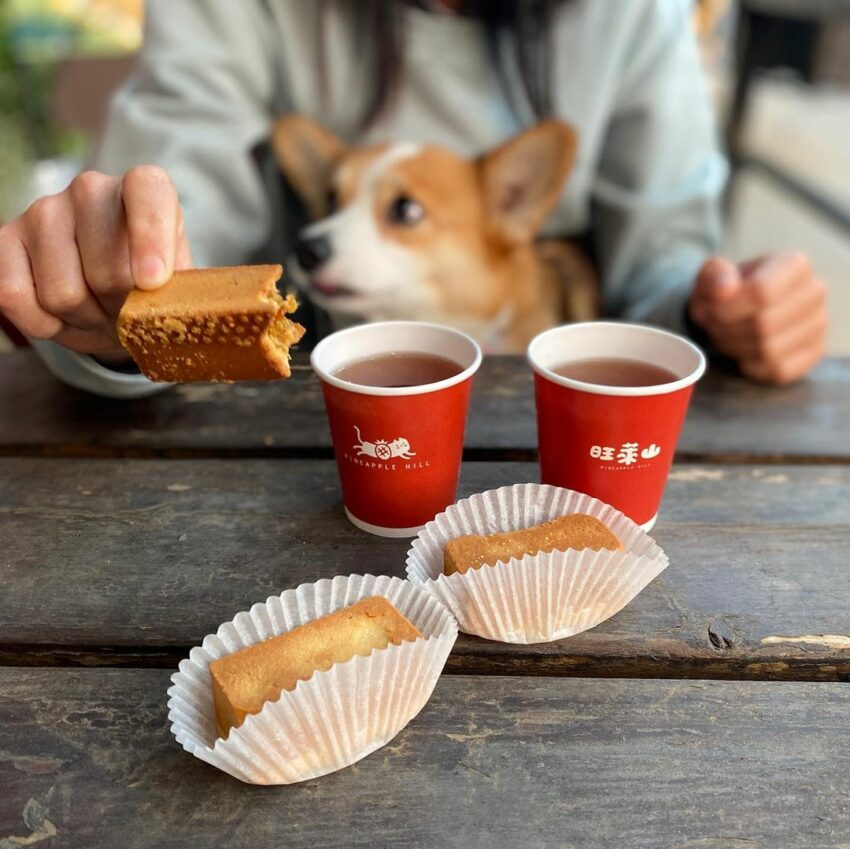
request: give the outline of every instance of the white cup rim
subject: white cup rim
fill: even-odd
[[[391,397],[402,397],[432,393],[458,385],[474,375],[480,366],[483,358],[481,348],[471,336],[446,325],[428,322],[396,320],[392,321],[372,322],[355,326],[334,332],[320,341],[312,351],[310,359],[311,366],[322,381],[339,389],[363,395]],[[320,361],[330,347],[346,337],[359,334],[415,327],[432,330],[440,333],[453,336],[469,345],[472,358],[472,362],[456,375],[437,382],[408,387],[382,387],[366,386],[337,378],[321,365]],[[435,353],[414,347],[393,347],[386,352],[405,351],[421,353]]]
[[[676,333],[651,326],[632,323],[609,321],[590,321],[558,326],[538,334],[530,343],[527,350],[528,361],[533,371],[549,381],[571,389],[588,393],[610,396],[628,396],[639,397],[673,393],[693,385],[706,371],[706,359],[702,350],[691,341]],[[626,328],[657,336],[662,336],[675,341],[696,356],[697,364],[688,375],[671,382],[649,386],[633,387],[611,386],[589,383],[560,375],[543,365],[539,360],[539,349],[543,342],[555,335],[585,328],[593,326],[609,330],[614,328],[621,329]]]

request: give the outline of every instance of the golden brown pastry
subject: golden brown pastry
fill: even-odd
[[[592,548],[596,550],[601,549],[622,550],[622,543],[600,520],[586,514],[572,514],[538,525],[517,531],[487,535],[467,535],[450,540],[444,547],[444,573],[448,575],[457,572],[461,573],[500,561],[506,562],[513,558],[521,558],[525,555],[560,550]]]
[[[386,599],[380,596],[373,596],[284,633],[211,662],[209,666],[218,733],[225,738],[231,728],[240,726],[247,715],[259,712],[266,701],[277,699],[282,691],[294,689],[298,681],[310,678],[316,671],[329,669],[332,665],[349,660],[356,655],[368,656],[372,650],[422,637],[420,631]]]
[[[277,264],[177,271],[168,283],[153,291],[132,290],[119,315],[117,328],[120,341],[146,376],[153,380],[170,382],[264,380],[290,376],[289,348],[301,339],[305,329],[285,316],[298,308],[294,296],[282,297],[275,286],[283,270]]]

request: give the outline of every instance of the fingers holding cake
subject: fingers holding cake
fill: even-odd
[[[191,256],[182,226],[182,213],[176,192],[166,172],[153,166],[141,166],[118,178],[92,171],[79,174],[63,192],[36,200],[21,216],[0,229],[0,310],[24,335],[36,339],[49,339],[80,353],[102,354],[123,352],[115,331],[115,320],[128,294],[137,286],[151,288],[167,281],[175,269],[191,265]]]
[[[176,269],[178,256],[184,259],[186,250],[182,211],[176,189],[167,173],[162,169],[155,166],[140,166],[127,172],[122,179],[121,195],[125,212],[129,253],[129,263],[133,282],[137,288],[148,290],[157,288],[169,280]]]
[[[47,311],[38,298],[30,264],[29,254],[21,232],[22,228],[18,221],[0,229],[0,311],[23,335],[39,340],[55,338],[65,327],[61,319]]]
[[[289,376],[289,347],[301,339],[305,329],[285,317],[297,308],[294,298],[283,298],[274,286],[282,271],[278,265],[190,271],[192,260],[177,192],[167,172],[155,166],[144,164],[117,178],[89,170],[77,176],[63,192],[37,200],[22,216],[0,229],[0,311],[27,337],[54,341],[78,353],[108,355],[130,353],[148,378],[165,381],[266,379]]]
[[[121,348],[115,334],[114,321],[110,321],[93,296],[82,277],[73,237],[63,226],[63,201],[52,197],[48,203],[39,203],[28,218],[19,220],[0,229],[0,311],[23,335],[36,340],[51,340],[79,353],[109,353]],[[52,230],[45,225],[51,219],[56,226]]]
[[[135,288],[151,289],[164,284],[177,268],[191,267],[191,255],[182,225],[183,216],[176,190],[166,172],[154,166],[138,166],[119,179],[93,172],[82,173],[71,185],[70,192],[76,211],[76,236],[87,282],[114,322],[128,294]]]
[[[66,325],[97,334],[113,335],[113,345],[116,339],[110,318],[94,296],[87,283],[79,252],[71,247],[75,245],[75,224],[72,205],[68,194],[61,194],[41,199],[34,207],[26,220],[24,229],[34,285],[38,299],[45,311],[59,319]]]

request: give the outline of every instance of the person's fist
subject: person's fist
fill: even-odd
[[[791,383],[807,375],[823,356],[827,324],[826,287],[815,275],[806,256],[799,253],[778,253],[737,265],[719,257],[708,260],[700,269],[688,306],[690,319],[704,330],[719,352],[736,360],[743,374],[755,380],[777,384]]]
[[[90,171],[78,175],[64,192],[39,199],[20,217],[0,229],[0,311],[26,336],[37,339],[50,339],[80,353],[106,354],[121,351],[115,328],[117,314],[132,287],[152,289],[167,281],[175,269],[191,266],[191,256],[183,230],[182,213],[174,186],[166,172],[156,166],[138,166],[119,178]]]

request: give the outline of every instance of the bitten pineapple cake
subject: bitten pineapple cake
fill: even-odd
[[[305,328],[286,317],[298,307],[293,296],[282,297],[275,284],[283,272],[278,264],[178,271],[164,286],[152,291],[132,290],[119,315],[117,328],[120,341],[146,376],[153,380],[168,382],[266,380],[290,376],[289,349],[301,339]]]

